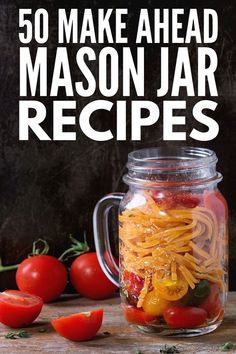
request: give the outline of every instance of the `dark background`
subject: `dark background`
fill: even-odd
[[[24,7],[35,9],[43,7],[49,11],[50,35],[47,45],[49,53],[48,71],[51,76],[57,43],[57,8],[84,8],[111,7],[111,2],[98,1],[94,0],[68,1],[49,0],[45,1],[23,0],[0,0],[0,160],[0,251],[4,264],[10,264],[20,261],[30,252],[33,240],[44,237],[50,244],[52,254],[59,255],[69,244],[68,235],[72,234],[82,240],[84,230],[93,249],[92,212],[97,201],[106,193],[116,191],[125,191],[126,187],[122,181],[128,152],[140,148],[169,144],[162,139],[162,119],[153,127],[144,129],[141,142],[130,142],[130,123],[127,124],[128,138],[126,142],[117,142],[115,139],[107,142],[95,142],[85,137],[77,126],[77,142],[43,142],[31,135],[29,141],[23,142],[18,141],[19,61],[18,18],[18,9]],[[236,102],[235,98],[236,90],[235,70],[236,56],[235,48],[236,34],[235,1],[169,1],[165,1],[115,1],[114,6],[129,8],[128,29],[130,37],[129,45],[135,47],[133,28],[137,28],[138,11],[141,7],[146,8],[162,7],[169,8],[180,7],[212,8],[217,10],[219,17],[219,36],[217,42],[212,46],[217,51],[219,63],[216,75],[219,97],[213,99],[219,103],[214,116],[220,126],[220,132],[217,138],[206,144],[189,139],[185,142],[175,144],[203,146],[215,150],[219,158],[218,169],[225,177],[219,186],[228,201],[230,212],[230,288],[236,290],[236,251],[235,247],[236,237],[235,225],[236,217],[236,155]],[[148,61],[145,84],[146,88],[145,99],[152,100],[161,105],[163,98],[155,98],[156,82],[159,78],[159,45],[145,45]],[[99,113],[94,120],[94,126],[100,130],[112,128],[115,134],[116,118],[114,109],[110,114]],[[181,99],[187,100],[187,135],[196,124],[192,117],[192,105],[201,98],[188,98],[184,89],[180,94]],[[0,273],[0,289],[14,286],[14,272]],[[52,128],[52,99],[41,100],[47,105],[48,116],[44,127],[50,135]],[[197,63],[196,43],[189,45],[195,84]],[[171,45],[170,69],[174,67],[176,45]],[[73,59],[80,45],[70,45],[68,51]],[[79,109],[92,99],[77,98]],[[72,63],[72,76],[75,80],[80,75]],[[115,101],[123,98],[120,92],[109,100]],[[92,46],[98,54],[103,45],[96,44]],[[127,102],[137,99],[134,90]],[[36,50],[37,44],[33,42],[29,45],[32,51]],[[93,99],[103,98],[97,91]],[[59,100],[64,98],[63,89],[59,94]],[[168,94],[164,99],[171,99]],[[121,45],[114,46],[119,50]],[[98,74],[95,66],[94,73]]]

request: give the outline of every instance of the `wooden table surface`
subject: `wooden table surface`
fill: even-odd
[[[231,349],[228,353],[236,353],[236,293],[229,293],[229,299],[225,319],[222,325],[215,332],[202,336],[190,338],[162,338],[141,333],[127,324],[122,317],[118,297],[109,300],[105,300],[97,302],[82,298],[78,298],[68,299],[44,306],[42,313],[33,326],[27,328],[27,332],[30,334],[30,338],[22,338],[14,340],[6,339],[5,336],[10,329],[0,324],[0,353],[6,353],[10,354],[19,353],[29,354],[38,353],[90,353],[94,354],[101,353],[130,353],[134,354],[140,351],[145,354],[158,353],[165,344],[174,345],[179,349],[180,353],[184,353],[188,354],[195,353],[201,354],[206,353],[223,353],[220,348],[221,345],[228,341],[235,343],[235,349]],[[50,319],[60,316],[88,310],[102,307],[105,313],[102,327],[96,337],[92,341],[76,343],[69,341],[61,337],[54,332],[50,325]],[[103,333],[107,331],[110,332],[110,336]],[[42,329],[46,329],[46,332],[41,332]]]

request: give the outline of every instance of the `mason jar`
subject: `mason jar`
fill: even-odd
[[[222,175],[216,171],[217,156],[212,150],[194,147],[158,147],[131,152],[128,156],[127,173],[122,179],[129,187],[127,194],[113,193],[102,198],[94,209],[94,232],[96,249],[101,267],[109,279],[120,288],[121,306],[124,316],[128,322],[144,332],[150,332],[162,335],[193,336],[209,333],[217,328],[223,320],[228,286],[227,266],[228,262],[228,233],[227,229],[228,215],[227,204],[217,185],[222,179]],[[108,211],[114,206],[118,206],[119,234],[119,269],[112,256],[108,233]]]

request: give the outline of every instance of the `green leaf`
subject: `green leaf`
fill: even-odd
[[[204,279],[205,280],[202,280],[196,285],[194,293],[194,296],[198,298],[205,298],[209,295],[210,291],[210,285],[209,281]]]
[[[6,334],[5,337],[7,339],[17,339],[17,337],[15,333],[14,332],[10,332]]]
[[[28,338],[30,337],[28,333],[29,332],[24,331],[26,330],[22,330],[18,332],[10,332],[7,334],[5,336],[6,339],[11,339],[11,340],[19,338]]]
[[[18,332],[17,336],[20,338],[29,338],[29,336],[28,332],[24,331],[26,330],[21,330],[23,331]]]
[[[161,348],[160,351],[161,354],[176,354],[180,353],[178,349],[177,350],[176,346],[169,346],[165,345],[164,348]]]
[[[221,348],[222,351],[227,351],[231,350],[234,346],[235,345],[231,342],[226,342]]]
[[[201,304],[205,298],[209,295],[210,291],[210,284],[208,280],[201,280],[196,286],[194,289],[189,289],[188,293],[181,299],[181,304],[187,306],[197,306]]]

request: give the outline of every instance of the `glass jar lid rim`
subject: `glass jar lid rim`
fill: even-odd
[[[159,171],[164,170],[177,170],[190,169],[203,168],[212,164],[216,165],[218,160],[215,152],[209,149],[197,147],[188,147],[169,146],[165,147],[148,148],[144,149],[136,150],[128,154],[128,161],[127,166],[130,171],[145,171],[147,172],[151,170],[153,174],[155,170]]]

